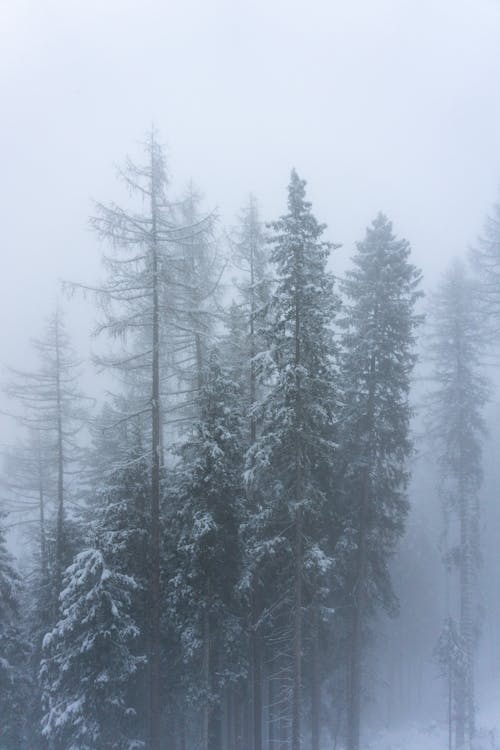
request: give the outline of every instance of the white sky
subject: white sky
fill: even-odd
[[[220,0],[0,0],[0,200],[2,271],[0,275],[1,361],[21,366],[29,352],[28,337],[38,335],[43,318],[51,311],[59,278],[91,280],[99,276],[99,247],[86,225],[93,198],[106,201],[119,196],[113,165],[137,150],[137,143],[154,120],[168,146],[173,183],[178,192],[191,177],[203,189],[209,205],[218,206],[224,222],[231,223],[250,189],[257,194],[265,219],[282,212],[290,168],[294,165],[306,180],[317,216],[329,224],[329,238],[343,243],[347,256],[379,208],[391,216],[397,232],[409,238],[429,283],[452,255],[461,254],[474,239],[500,185],[500,0]]]

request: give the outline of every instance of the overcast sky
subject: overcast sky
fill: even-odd
[[[171,176],[177,193],[191,177],[203,189],[209,205],[218,207],[224,223],[231,223],[250,189],[258,196],[265,219],[282,212],[290,168],[294,165],[305,179],[318,217],[329,224],[329,239],[343,243],[346,255],[380,208],[394,221],[396,232],[412,241],[416,262],[423,267],[428,284],[452,255],[463,253],[481,228],[483,216],[497,196],[500,177],[500,0],[213,0],[0,0],[0,200],[2,259],[0,278],[1,360],[20,366],[28,348],[28,338],[39,333],[41,322],[52,309],[59,278],[91,280],[99,275],[99,248],[86,226],[93,199],[112,200],[118,195],[113,165],[137,151],[137,144],[153,120],[168,147]]]

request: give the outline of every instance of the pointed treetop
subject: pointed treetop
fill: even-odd
[[[303,210],[310,208],[311,204],[305,201],[306,190],[305,189],[307,182],[300,178],[295,168],[293,168],[291,172],[290,181],[288,188],[288,206],[291,213],[294,214]]]

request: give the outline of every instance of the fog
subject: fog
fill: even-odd
[[[492,213],[500,185],[500,2],[496,0],[330,0],[184,0],[178,3],[158,0],[0,0],[0,214],[2,221],[0,446],[8,455],[1,476],[0,523],[20,577],[14,585],[26,658],[10,660],[6,620],[11,603],[0,588],[0,750],[103,750],[107,748],[161,750],[414,750],[500,748],[500,718],[494,709],[500,695],[500,602],[498,598],[498,375],[496,273],[493,263],[470,262],[471,249],[480,248],[485,218]],[[273,423],[282,359],[277,310],[254,326],[255,305],[280,305],[270,289],[287,279],[281,260],[271,259],[260,289],[245,287],[248,257],[234,261],[235,246],[245,245],[240,212],[255,195],[260,227],[279,247],[278,230],[267,225],[287,213],[287,197],[300,194],[302,180],[315,217],[327,225],[321,239],[336,244],[325,263],[344,306],[324,324],[336,340],[330,351],[334,395],[320,408],[333,409],[331,481],[317,491],[331,498],[332,517],[319,502],[304,533],[304,574],[296,572],[298,552],[288,528],[301,528],[293,503],[287,517],[272,514],[284,461],[261,457],[279,431]],[[374,580],[388,564],[400,614],[388,618],[384,590],[354,596],[363,563],[348,555],[355,523],[350,515],[360,496],[361,438],[350,422],[357,385],[353,341],[356,291],[344,281],[367,230],[380,211],[390,220],[395,238],[410,242],[409,262],[423,272],[417,300],[407,279],[407,340],[400,347],[407,364],[401,394],[410,423],[398,442],[411,478],[393,489],[396,520]],[[63,631],[57,616],[58,596],[71,588],[63,570],[90,550],[102,553],[113,574],[132,577],[146,593],[136,608],[146,614],[146,633],[136,617],[135,677],[119,700],[136,716],[122,737],[118,713],[94,740],[71,734],[71,722],[58,734],[56,677],[39,676],[41,665],[58,659],[43,653],[43,635]],[[140,367],[158,366],[158,394],[142,372],[117,378],[91,362],[93,353],[116,357],[122,342],[90,334],[107,313],[100,300],[71,286],[101,287],[120,279],[120,265],[103,267],[102,254],[124,239],[120,228],[95,203],[147,213],[148,193],[132,196],[117,174],[128,158],[141,164],[160,146],[165,157],[168,201],[179,201],[168,216],[179,232],[198,227],[189,242],[205,244],[188,277],[164,282],[172,316],[158,323],[166,342],[155,366],[153,323],[141,341]],[[202,620],[213,600],[191,572],[185,582],[181,550],[195,549],[198,492],[185,479],[196,461],[195,437],[213,347],[242,393],[225,409],[250,425],[231,471],[240,477],[234,522],[240,547],[235,581],[227,572],[228,620]],[[47,560],[39,551],[38,508],[19,516],[13,498],[19,491],[13,469],[30,429],[24,374],[40,367],[34,346],[57,307],[81,368],[77,386],[90,398],[75,447],[69,437],[77,412],[68,415],[67,506],[63,514],[53,441],[40,461],[46,471]],[[447,397],[439,390],[449,338],[430,302],[437,291],[459,317],[470,374],[470,421],[464,428],[478,450],[468,489],[472,505],[461,514],[448,483],[456,465],[433,434],[457,436],[458,427],[432,421]],[[149,558],[142,572],[119,565],[106,543],[130,512],[129,505],[110,522],[106,502],[114,508],[118,469],[127,472],[134,440],[154,446],[140,458],[152,473],[142,508],[151,549],[155,538],[155,455],[159,455],[157,517],[162,559]],[[458,621],[462,666],[455,685],[435,652],[447,617]],[[265,507],[291,553],[277,552],[268,537],[255,541]],[[479,552],[466,581],[467,542],[451,561],[467,515]],[[35,723],[11,732],[12,714],[29,693]],[[44,406],[37,413],[37,431],[57,430],[57,417]],[[71,694],[86,722],[102,722],[95,707]],[[46,574],[50,595],[33,606],[33,582]],[[191,215],[182,202],[191,183],[203,194]],[[241,343],[237,327],[251,321],[252,338],[263,325],[263,339]],[[104,439],[104,403],[113,411],[113,440]],[[329,473],[317,457],[310,486]],[[233,300],[249,315],[245,323],[228,312]],[[448,570],[443,561],[445,528],[452,539]],[[455,258],[462,258],[465,277],[448,275]],[[139,357],[133,332],[122,350]],[[294,582],[295,594],[279,589],[280,576]],[[330,282],[315,279],[313,288],[321,297]],[[76,409],[77,393],[69,384],[65,399]],[[127,589],[121,601],[125,611],[135,595]],[[250,394],[240,360],[249,363]],[[135,414],[131,431],[121,411]],[[221,646],[209,628],[228,636]],[[306,311],[304,326],[320,326]],[[24,670],[19,695],[13,677]],[[373,223],[370,231],[384,233],[386,225]],[[249,582],[261,574],[257,595]],[[37,484],[21,490],[32,499]],[[113,300],[124,304],[124,285]],[[283,635],[290,619],[295,634]],[[429,340],[442,342],[432,354]],[[482,398],[482,377],[490,390]]]

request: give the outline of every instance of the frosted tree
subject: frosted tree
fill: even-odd
[[[261,575],[283,555],[283,564],[280,573],[281,597],[288,601],[292,643],[291,738],[292,750],[299,750],[301,743],[301,716],[303,625],[304,608],[308,605],[303,586],[305,568],[317,567],[319,572],[328,567],[328,552],[321,547],[321,518],[331,498],[331,474],[336,445],[334,436],[335,376],[333,361],[334,350],[331,329],[338,303],[333,291],[333,278],[325,268],[332,244],[321,240],[325,227],[316,220],[305,197],[305,182],[292,170],[288,193],[288,212],[271,225],[271,260],[275,267],[276,279],[270,310],[269,340],[274,382],[257,413],[261,421],[260,431],[247,456],[247,478],[253,491],[259,494],[259,508],[252,521],[255,529],[252,558],[262,564]]]
[[[64,587],[60,595],[60,617],[53,630],[45,636],[43,647],[44,656],[40,670],[40,679],[43,691],[42,697],[45,713],[42,722],[42,730],[51,750],[135,750],[145,745],[130,734],[135,712],[126,699],[129,682],[146,659],[134,651],[134,642],[138,635],[138,630],[129,613],[131,597],[137,586],[131,577],[115,572],[106,565],[102,552],[95,549],[88,549],[78,554],[64,574]]]
[[[389,576],[388,562],[403,531],[408,505],[405,494],[408,478],[407,460],[411,450],[409,431],[411,411],[409,400],[410,378],[416,359],[413,349],[419,317],[414,310],[419,294],[420,272],[409,262],[410,250],[409,242],[394,237],[391,222],[380,213],[367,230],[365,239],[357,244],[357,252],[353,259],[354,268],[348,272],[342,285],[345,296],[341,366],[343,406],[340,415],[340,486],[344,500],[345,545],[352,551],[348,553],[349,659],[348,673],[347,750],[359,750],[363,634],[366,618],[380,602],[389,612],[396,606]]]
[[[197,397],[198,419],[194,422],[180,455],[180,463],[176,470],[176,486],[172,504],[176,511],[172,521],[176,528],[172,553],[172,571],[167,593],[186,667],[202,677],[193,681],[191,700],[202,706],[201,729],[201,747],[205,750],[219,750],[222,740],[222,697],[226,684],[237,679],[241,656],[241,624],[238,614],[237,586],[241,567],[239,533],[243,504],[242,463],[243,459],[242,424],[239,390],[221,366],[217,352],[212,350],[203,374],[203,382]]]
[[[14,567],[12,558],[7,549],[2,525],[0,527],[0,718],[0,747],[10,750],[17,750],[25,746],[27,731],[27,723],[26,708],[30,705],[32,690],[29,677],[29,663],[30,649],[20,629],[20,578]],[[0,512],[0,523],[4,523],[5,515]]]
[[[31,371],[11,370],[13,380],[6,388],[6,392],[17,404],[16,416],[21,425],[27,429],[33,452],[29,462],[24,451],[24,461],[19,455],[17,476],[14,480],[18,497],[24,492],[24,501],[28,500],[34,489],[38,494],[40,521],[41,567],[46,564],[45,512],[49,501],[56,506],[55,548],[52,569],[51,584],[53,591],[53,608],[55,612],[61,584],[62,571],[69,562],[68,541],[66,537],[66,515],[68,502],[73,500],[73,489],[82,455],[77,436],[85,423],[87,403],[77,384],[81,375],[81,364],[74,351],[65,327],[62,312],[58,309],[50,318],[42,337],[33,342],[39,363],[38,368]]]
[[[101,363],[126,373],[136,372],[142,381],[142,402],[134,405],[135,416],[148,415],[150,443],[148,453],[150,464],[150,569],[149,592],[150,597],[149,700],[149,750],[159,750],[161,713],[160,570],[160,515],[163,401],[162,396],[162,364],[166,361],[167,335],[173,323],[170,317],[175,296],[178,267],[183,265],[182,245],[195,235],[207,232],[212,224],[208,219],[200,219],[194,227],[179,224],[175,208],[166,200],[167,178],[164,154],[153,130],[145,143],[145,164],[137,165],[129,161],[121,174],[134,197],[139,199],[138,205],[128,211],[114,204],[97,206],[98,212],[91,222],[99,236],[111,244],[116,252],[104,256],[104,264],[108,273],[107,283],[95,290],[102,304],[104,317],[98,328],[130,346],[122,355],[101,358]]]
[[[458,569],[459,593],[456,616],[460,641],[463,645],[463,667],[454,683],[456,748],[469,748],[475,732],[474,658],[476,636],[476,589],[479,560],[479,494],[482,478],[482,445],[485,433],[483,411],[488,395],[488,388],[482,370],[481,358],[485,344],[481,331],[482,315],[477,303],[477,286],[467,276],[461,263],[455,262],[444,278],[434,298],[430,335],[430,355],[433,366],[434,387],[429,396],[430,422],[440,477],[440,489],[448,525],[447,536],[452,542],[445,561]]]

